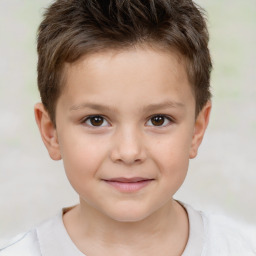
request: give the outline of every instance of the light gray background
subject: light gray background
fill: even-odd
[[[199,3],[208,11],[211,40],[210,46],[213,58],[214,68],[212,78],[213,96],[213,108],[210,125],[197,159],[191,161],[188,177],[180,191],[176,194],[176,198],[191,204],[199,209],[224,213],[249,223],[256,223],[256,148],[256,32],[256,0],[200,0]],[[36,82],[36,31],[42,15],[43,9],[51,1],[47,0],[0,0],[0,177],[0,243],[17,233],[28,229],[42,220],[57,213],[61,207],[75,204],[78,200],[65,176],[61,162],[52,161],[42,143],[33,117],[33,106],[39,99]]]

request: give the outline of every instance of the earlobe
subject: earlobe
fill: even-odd
[[[208,101],[205,105],[204,107],[198,115],[194,126],[194,132],[189,156],[191,160],[197,156],[198,149],[203,139],[207,126],[208,126],[211,109],[211,101]]]
[[[50,156],[53,160],[59,160],[61,159],[61,155],[59,145],[56,129],[50,118],[48,113],[45,109],[42,103],[37,103],[34,108],[35,117],[41,136],[42,139],[47,149]]]

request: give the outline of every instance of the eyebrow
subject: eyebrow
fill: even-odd
[[[144,111],[153,111],[158,109],[175,108],[182,108],[186,105],[182,104],[184,103],[168,100],[163,102],[157,103],[153,103],[148,105],[143,108]]]
[[[184,104],[179,102],[173,101],[167,100],[169,101],[166,101],[158,103],[153,103],[143,107],[143,111],[148,112],[153,111],[158,109],[175,108],[182,108],[185,106]],[[103,111],[105,110],[117,112],[118,110],[118,108],[107,105],[94,103],[82,103],[84,104],[75,105],[71,106],[69,110],[72,111],[80,110],[86,108],[95,109],[93,110]]]
[[[93,103],[85,103],[78,105],[74,105],[68,110],[73,111],[74,111],[86,108],[88,108],[100,111],[107,110],[111,110],[117,112],[117,108],[106,105],[99,104]]]

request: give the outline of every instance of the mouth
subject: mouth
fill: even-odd
[[[140,190],[150,184],[155,179],[151,179],[140,177],[135,177],[131,178],[117,177],[119,178],[115,178],[104,180],[107,184],[113,187],[119,191],[122,192],[130,193],[132,192],[136,192]]]

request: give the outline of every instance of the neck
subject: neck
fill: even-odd
[[[140,221],[132,222],[122,222],[114,220],[103,214],[87,204],[83,202],[64,215],[64,223],[71,238],[81,251],[90,255],[89,251],[93,252],[98,251],[102,248],[109,248],[113,251],[117,252],[121,252],[125,251],[134,255],[151,255],[160,254],[158,249],[160,246],[164,256],[168,254],[164,254],[163,245],[167,245],[169,250],[177,250],[177,255],[180,255],[184,249],[188,238],[188,221],[186,212],[180,204],[173,200],[170,201],[154,213]],[[105,250],[104,255],[108,255]],[[92,253],[92,255],[97,255],[96,253]]]

